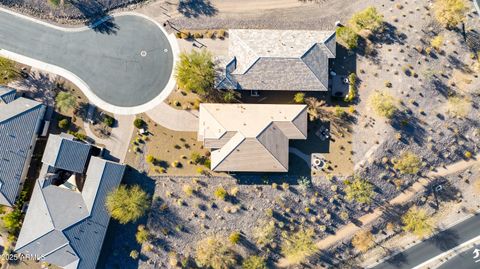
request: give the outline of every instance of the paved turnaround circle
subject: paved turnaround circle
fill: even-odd
[[[142,16],[127,13],[114,17],[109,21],[100,24],[92,28],[88,27],[67,29],[48,25],[10,12],[0,11],[0,49],[21,56],[10,58],[29,64],[28,60],[18,59],[23,57],[41,62],[37,67],[42,68],[42,63],[55,68],[44,68],[70,79],[85,92],[90,101],[111,112],[123,114],[133,114],[143,112],[151,108],[157,103],[165,98],[172,89],[172,76],[175,52],[165,31],[156,23]],[[71,73],[66,75],[62,73]]]

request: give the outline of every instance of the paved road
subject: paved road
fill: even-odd
[[[457,255],[446,262],[436,269],[453,269],[451,268],[460,269],[476,269],[480,268],[480,258],[474,259],[474,254],[473,252],[475,248],[480,250],[480,245],[477,245],[469,249],[464,252]],[[478,262],[477,263],[474,261],[478,260]]]
[[[116,16],[112,21],[101,24],[93,30],[88,28],[84,31],[68,32],[50,27],[4,12],[0,10],[0,48],[60,67],[73,73],[87,84],[93,93],[102,100],[110,104],[121,107],[132,107],[144,104],[158,96],[166,86],[172,73],[173,61],[172,48],[166,35],[155,23],[142,17],[133,15]],[[142,56],[141,51],[146,51],[146,55]]]
[[[415,246],[410,248],[405,251],[374,267],[374,269],[410,269],[450,249],[479,235],[480,235],[480,214],[479,214],[464,221],[434,236]],[[449,268],[461,269],[455,265],[455,267],[444,267],[444,269]],[[480,268],[480,264],[477,264],[476,268]]]

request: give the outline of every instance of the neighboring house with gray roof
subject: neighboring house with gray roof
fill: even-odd
[[[329,60],[336,57],[336,39],[334,31],[283,30],[230,29],[229,34],[229,60],[216,85],[220,89],[246,90],[257,91],[329,91]]]
[[[42,158],[42,162],[56,168],[78,173],[83,173],[90,155],[91,149],[91,145],[75,140],[73,136],[68,134],[63,133],[60,135],[50,135],[46,146],[46,150]]]
[[[27,174],[30,161],[46,109],[44,105],[34,100],[23,98],[14,99],[16,91],[8,88],[0,87],[0,204],[8,206],[13,206],[18,195],[21,186]]]
[[[211,169],[215,171],[260,172],[287,172],[289,163],[289,139],[307,139],[307,109],[305,105],[278,105],[256,104],[200,104],[198,140],[203,142],[205,147],[211,149]]]
[[[126,166],[93,156],[88,159],[88,167],[84,175],[74,174],[69,178],[62,178],[62,173],[44,162],[39,178],[36,182],[25,218],[15,248],[16,252],[30,255],[63,268],[74,269],[90,269],[95,268],[100,253],[107,229],[110,217],[105,206],[105,201],[107,194],[117,188],[123,177]],[[78,151],[72,151],[69,155],[76,156]],[[48,145],[57,145],[49,142],[45,151],[49,151]],[[84,177],[84,181],[76,178],[77,177]],[[78,182],[84,182],[81,186]],[[57,139],[54,135],[52,139]],[[83,163],[83,159],[79,161]]]
[[[0,104],[2,103],[6,104],[14,100],[16,95],[16,90],[14,89],[2,86],[0,86]]]

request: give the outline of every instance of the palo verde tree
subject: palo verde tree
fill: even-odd
[[[432,221],[425,210],[417,207],[413,205],[402,217],[403,229],[408,232],[412,233],[420,238],[422,238],[429,235],[433,232],[434,228],[432,224]]]
[[[106,200],[106,207],[112,217],[113,218],[120,222],[118,223],[124,224],[135,221],[142,217],[146,212],[150,205],[150,198],[148,194],[138,185],[134,185],[130,188],[124,185],[120,185],[117,189],[108,194]]]
[[[302,262],[309,256],[315,253],[317,250],[313,237],[315,233],[313,229],[302,229],[292,234],[286,236],[282,242],[281,247],[281,252],[284,256],[287,261],[292,264],[298,264]]]
[[[203,95],[214,86],[215,71],[212,54],[206,50],[197,51],[195,50],[190,53],[181,53],[179,57],[180,59],[175,71],[176,80],[179,87],[188,91],[193,91]]]
[[[63,92],[59,92],[55,98],[55,104],[57,108],[58,108],[60,112],[66,112],[76,107],[77,106],[77,102],[75,97],[71,93],[62,91]]]
[[[411,152],[404,152],[399,158],[393,159],[394,167],[394,169],[398,170],[401,174],[415,174],[420,170],[421,166],[421,158],[419,157],[415,154]]]
[[[374,195],[373,185],[368,181],[360,178],[356,176],[353,182],[346,181],[346,186],[345,190],[346,194],[346,199],[349,201],[355,201],[359,203],[368,204],[370,204],[372,199]]]
[[[372,32],[380,31],[383,26],[383,15],[379,13],[375,7],[372,6],[354,14],[351,18],[348,23],[350,27],[358,33],[358,32],[366,30]]]
[[[232,268],[231,267],[236,264],[236,259],[235,254],[231,248],[231,247],[227,245],[226,240],[216,237],[208,237],[198,242],[196,249],[196,263],[203,268],[224,269]]]
[[[448,29],[453,28],[464,21],[466,17],[466,13],[468,9],[467,6],[467,2],[464,0],[436,0],[433,7],[436,20],[441,24]]]

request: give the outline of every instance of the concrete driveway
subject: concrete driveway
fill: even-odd
[[[177,44],[171,45],[171,39],[158,24],[142,15],[129,13],[116,15],[110,20],[91,28],[85,27],[68,29],[52,26],[42,22],[4,10],[0,10],[0,55],[9,57],[17,61],[56,73],[70,80],[82,89],[91,102],[103,109],[114,113],[125,114],[134,114],[143,112],[157,105],[167,97],[172,87],[172,73]]]

